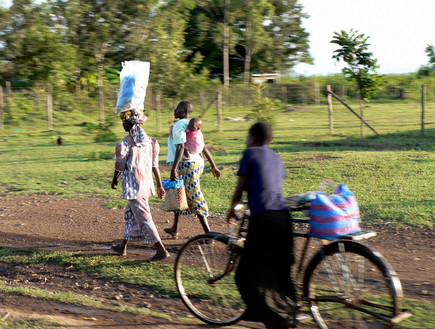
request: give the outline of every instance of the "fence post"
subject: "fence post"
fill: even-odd
[[[205,98],[204,91],[202,88],[199,92],[199,97],[201,106],[203,109],[206,105],[205,102],[206,104]]]
[[[327,98],[328,108],[329,122],[329,126],[330,134],[332,134],[334,133],[333,120],[333,107],[332,103],[331,86],[329,85],[326,86],[327,92]]]
[[[421,90],[421,106],[422,110],[421,115],[421,134],[424,135],[425,135],[425,111],[426,113],[425,105],[425,101],[426,87],[423,83]]]
[[[320,102],[320,89],[319,82],[316,80],[314,80],[314,102],[317,104],[321,103]]]
[[[52,115],[53,109],[53,104],[52,87],[50,86],[48,86],[47,91],[47,125],[48,131],[52,131],[53,129],[53,119]]]
[[[288,99],[288,93],[287,86],[283,86],[281,89],[282,99],[283,104],[286,105],[287,105]]]
[[[221,92],[217,92],[216,95],[216,103],[217,111],[218,127],[218,131],[221,132],[222,132],[222,96]]]
[[[6,81],[6,97],[10,97],[11,95],[11,83],[10,81]]]
[[[3,88],[0,84],[0,129],[4,129],[4,104],[3,99],[4,95],[3,92]]]
[[[104,122],[105,118],[104,109],[104,97],[103,90],[101,86],[99,86],[98,89],[98,100],[99,116],[99,120],[102,122]]]
[[[156,117],[157,131],[159,134],[161,131],[161,101],[160,94],[157,90],[155,93]]]
[[[364,102],[361,97],[361,95],[359,92],[359,101],[360,113],[360,117],[364,119]],[[363,121],[360,121],[360,126],[361,138],[365,138],[365,126]]]

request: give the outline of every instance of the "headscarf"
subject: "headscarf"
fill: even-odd
[[[146,135],[145,131],[139,126],[147,120],[147,118],[142,111],[135,109],[131,109],[120,113],[120,118],[124,121],[130,122],[133,125],[129,133],[136,145],[140,147],[145,143]]]

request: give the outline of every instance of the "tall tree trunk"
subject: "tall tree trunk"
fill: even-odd
[[[244,73],[244,81],[245,85],[249,85],[250,83],[250,73],[251,61],[253,53],[252,54],[253,34],[253,29],[252,22],[249,18],[246,22],[246,39],[245,52]],[[248,5],[250,7],[254,4],[250,1],[249,0]]]
[[[79,67],[77,67],[75,73],[74,77],[75,81],[75,93],[77,97],[80,93],[81,89],[81,83],[80,79],[81,75],[81,71]]]
[[[250,69],[252,56],[252,52],[250,48],[249,47],[245,47],[246,51],[245,55],[244,68],[244,83],[247,85],[251,84],[250,83]]]
[[[103,67],[102,62],[99,66],[98,71],[98,98],[99,116],[99,120],[102,122],[104,122],[105,118],[104,111],[104,104],[103,85]]]
[[[229,42],[230,38],[229,25],[229,14],[230,0],[225,0],[224,15],[224,28],[223,49],[223,82],[225,87],[229,87]]]
[[[105,53],[106,53],[108,45],[107,43],[103,43],[101,46],[100,52],[96,54],[95,55],[95,59],[97,64],[98,70],[97,76],[98,92],[98,97],[99,117],[100,121],[102,122],[105,120],[104,109],[103,87],[104,63]]]

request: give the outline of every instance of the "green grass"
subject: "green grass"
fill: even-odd
[[[365,222],[388,221],[400,225],[433,226],[435,214],[435,193],[431,182],[435,182],[435,127],[435,105],[428,104],[426,117],[427,127],[425,137],[419,133],[420,106],[417,102],[407,102],[373,103],[366,109],[365,118],[382,135],[378,136],[366,128],[366,138],[360,138],[360,127],[356,117],[341,105],[334,104],[334,134],[329,133],[327,108],[325,104],[296,107],[291,111],[277,110],[274,142],[271,147],[281,155],[287,168],[287,177],[284,184],[284,193],[288,195],[318,189],[320,181],[327,178],[348,185],[357,196]],[[54,122],[54,132],[48,132],[42,115],[35,115],[22,120],[19,127],[6,125],[0,132],[0,159],[2,174],[0,178],[0,192],[19,194],[45,193],[65,197],[79,197],[98,196],[108,198],[108,206],[124,207],[126,203],[121,200],[121,191],[109,189],[115,160],[107,158],[114,152],[115,142],[97,143],[93,141],[97,133],[86,128],[85,122],[97,122],[98,114],[57,113]],[[217,132],[216,114],[210,109],[205,116],[203,128],[207,142],[222,149],[213,153],[217,164],[224,168],[222,180],[213,179],[208,165],[202,178],[201,185],[212,212],[226,212],[236,181],[237,163],[244,148],[246,134],[251,122],[223,120],[223,132]],[[168,178],[169,173],[164,165],[166,156],[167,128],[157,134],[155,113],[152,112],[145,126],[148,134],[157,138],[161,146],[160,160],[163,179]],[[251,109],[231,108],[224,110],[223,118],[243,118]],[[124,135],[120,122],[116,121],[113,131],[120,140]],[[163,128],[171,115],[167,109],[162,115]],[[58,135],[63,137],[66,145],[58,146],[56,141]],[[151,204],[162,204],[161,200],[152,197]],[[107,117],[116,115],[107,113]]]
[[[42,317],[34,318],[21,319],[17,321],[12,322],[6,319],[0,319],[0,329],[43,329],[52,328],[65,329],[65,327],[50,320]]]
[[[178,296],[173,278],[173,269],[172,265],[166,264],[152,264],[137,260],[124,259],[120,260],[119,257],[112,255],[108,256],[100,255],[87,255],[79,253],[65,252],[50,252],[38,250],[26,249],[19,249],[4,247],[0,247],[0,262],[26,265],[44,263],[52,263],[75,267],[81,270],[91,273],[99,277],[115,281],[148,286],[170,296]]]

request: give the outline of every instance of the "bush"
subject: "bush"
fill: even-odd
[[[263,95],[264,89],[264,85],[251,85],[254,92],[254,109],[251,113],[246,116],[246,118],[252,120],[256,122],[267,122],[274,126],[275,124],[275,114],[273,110],[277,108],[277,106],[272,100],[268,98]]]

